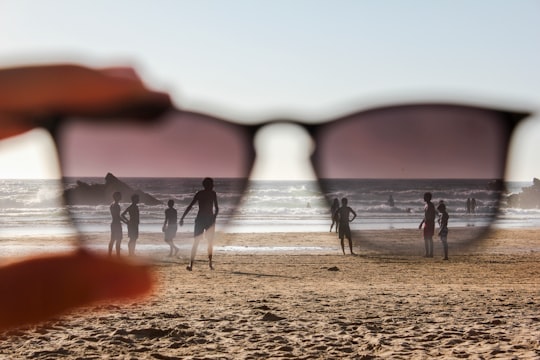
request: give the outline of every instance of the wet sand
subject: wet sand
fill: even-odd
[[[435,240],[435,258],[422,258],[422,242],[417,231],[403,231],[391,241],[385,232],[370,234],[356,245],[357,256],[343,256],[335,235],[330,233],[254,234],[220,234],[216,240],[215,271],[210,271],[207,264],[205,244],[201,244],[193,271],[188,273],[185,268],[190,247],[190,238],[182,236],[176,242],[182,245],[179,257],[169,258],[160,234],[141,235],[139,255],[154,260],[158,287],[151,296],[126,303],[100,304],[75,311],[45,324],[11,331],[2,335],[0,346],[0,358],[19,359],[95,359],[110,358],[133,359],[253,359],[264,358],[335,359],[371,359],[375,358],[418,359],[435,357],[484,359],[501,358],[538,359],[540,355],[540,230],[499,230],[471,246],[453,247],[450,239],[450,261],[443,261],[439,241]],[[96,235],[90,239],[99,247],[108,241]],[[368,238],[379,246],[366,248]],[[407,248],[408,252],[396,251]]]

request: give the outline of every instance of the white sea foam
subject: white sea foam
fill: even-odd
[[[423,216],[423,193],[430,190],[433,194],[435,203],[444,199],[450,214],[450,226],[482,226],[488,224],[497,211],[496,193],[487,186],[487,180],[323,180],[329,198],[348,197],[350,206],[358,213],[358,218],[350,225],[354,229],[416,228]],[[239,186],[242,181],[235,179],[215,179],[215,189],[218,194],[220,209],[217,225],[218,229],[235,232],[313,232],[328,231],[331,222],[328,203],[316,181],[253,181],[243,194]],[[108,204],[96,206],[81,205],[71,207],[69,213],[64,206],[61,195],[64,187],[73,185],[76,179],[68,179],[66,184],[51,180],[0,180],[0,236],[43,235],[73,232],[70,216],[74,218],[79,229],[92,232],[109,232],[110,216]],[[141,231],[160,232],[167,200],[174,199],[179,216],[201,186],[201,179],[130,179],[123,180],[133,187],[149,193],[162,201],[163,205],[154,206],[140,205],[141,217]],[[502,208],[495,226],[507,228],[524,227],[540,227],[540,210],[509,209]],[[186,226],[179,228],[179,232],[192,232],[197,209],[195,207],[186,219]],[[466,201],[468,197],[477,199],[478,206],[474,215],[466,213]],[[513,193],[530,184],[509,183],[509,187]],[[80,179],[90,183],[103,183],[102,179]],[[394,206],[390,206],[387,201],[391,194],[394,200]],[[129,205],[126,201],[120,205],[123,209]],[[130,199],[128,194],[123,199]]]

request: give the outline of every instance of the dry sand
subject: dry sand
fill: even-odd
[[[168,258],[165,245],[152,255],[159,283],[158,290],[148,298],[127,303],[102,304],[82,309],[42,325],[11,331],[1,336],[0,358],[13,359],[256,359],[260,358],[339,359],[423,359],[432,357],[486,359],[540,359],[540,230],[499,230],[469,247],[453,247],[450,238],[450,261],[442,261],[440,246],[436,240],[436,257],[431,259],[421,258],[422,242],[417,231],[404,231],[386,247],[363,248],[361,241],[356,249],[358,256],[343,256],[335,235],[327,233],[257,234],[221,234],[216,242],[215,271],[209,270],[205,258],[206,249],[202,243],[193,272],[186,271],[189,238],[182,237],[176,242],[184,244],[180,258]],[[141,249],[145,242],[161,244],[161,235],[141,235]],[[380,232],[368,236],[374,243],[388,241],[388,233]],[[411,246],[409,253],[399,252],[409,240]],[[278,252],[271,249],[276,246],[284,246]]]

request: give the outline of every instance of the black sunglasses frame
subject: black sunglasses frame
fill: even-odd
[[[254,145],[254,138],[261,129],[269,125],[282,124],[296,125],[306,130],[310,137],[317,143],[327,130],[336,124],[351,121],[360,121],[360,117],[384,110],[392,110],[396,112],[420,107],[456,109],[472,109],[493,112],[500,121],[501,128],[505,134],[505,142],[501,144],[502,178],[497,180],[503,180],[507,161],[508,148],[514,131],[519,122],[530,115],[529,113],[495,109],[461,104],[443,103],[412,103],[406,104],[374,107],[369,109],[356,112],[318,123],[308,123],[300,121],[282,118],[275,119],[254,124],[243,124],[192,111],[172,110],[173,112],[203,119],[208,123],[215,123],[222,127],[225,126],[231,129],[236,133],[242,133],[247,142],[244,149],[246,159],[245,172],[246,176],[241,184],[242,192],[246,189],[256,157],[256,151]],[[330,204],[327,188],[321,175],[325,172],[321,168],[321,154],[316,145],[310,160],[315,172],[320,188]],[[49,122],[47,128],[55,141],[60,160],[62,151],[59,138],[63,124],[72,120],[59,116],[57,121]],[[155,116],[148,116],[152,111],[147,111],[142,119],[111,120],[115,122],[123,121],[127,123],[141,122],[153,126],[159,126],[161,120]],[[496,200],[497,212],[500,211],[500,202],[504,187],[504,181],[496,181],[498,196]],[[92,121],[112,121],[105,119],[92,119]]]

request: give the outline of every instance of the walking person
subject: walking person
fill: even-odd
[[[419,226],[421,230],[423,225],[423,233],[425,248],[425,257],[433,257],[433,239],[435,227],[436,210],[434,205],[431,201],[432,195],[430,192],[424,193],[424,201],[426,204],[424,208],[424,217]]]
[[[139,236],[139,223],[140,221],[138,204],[140,200],[139,195],[135,194],[131,196],[132,204],[122,212],[121,216],[124,222],[126,222],[128,229],[128,236],[129,240],[128,245],[128,252],[129,256],[135,256],[135,250],[136,242]],[[130,218],[126,218],[126,214],[128,214]]]
[[[438,206],[437,211],[441,214],[438,220],[440,229],[438,233],[443,246],[444,256],[443,260],[448,260],[448,245],[447,241],[448,229],[448,225],[449,215],[446,208],[446,205],[441,201]]]
[[[219,210],[216,192],[213,189],[214,184],[213,179],[207,177],[202,181],[203,190],[198,191],[195,195],[193,199],[184,212],[179,222],[180,226],[183,226],[185,216],[189,213],[193,206],[197,203],[199,208],[195,221],[194,232],[194,241],[191,252],[190,263],[186,268],[188,271],[192,271],[194,261],[200,240],[204,237],[208,243],[208,252],[209,266],[212,271],[214,269],[212,260],[213,246],[213,240],[215,229],[215,223]]]
[[[168,202],[168,207],[165,211],[165,218],[162,229],[164,233],[164,240],[170,247],[169,257],[173,256],[174,253],[175,257],[180,249],[174,244],[173,240],[176,235],[177,229],[177,211],[174,207],[174,200],[170,199]]]
[[[121,192],[113,192],[113,202],[110,206],[110,212],[112,219],[110,226],[111,233],[110,240],[108,248],[108,255],[111,256],[114,246],[116,249],[116,255],[120,257],[121,248],[121,244],[123,236],[122,231],[122,226],[121,209],[119,203],[121,199]]]
[[[357,214],[353,209],[348,206],[348,199],[343,197],[341,201],[342,205],[336,212],[335,215],[335,219],[337,223],[339,228],[338,232],[342,250],[342,251],[345,256],[344,244],[344,240],[345,236],[348,240],[351,255],[354,255],[352,241],[352,237],[351,230],[349,224],[351,222],[356,218]],[[349,218],[352,213],[353,217]]]
[[[337,198],[334,198],[330,211],[331,213],[332,223],[330,228],[330,232],[332,232],[332,228],[333,228],[335,224],[335,231],[337,234],[338,230],[338,223],[336,220],[336,211],[340,208],[339,201]]]

